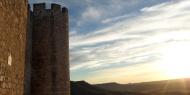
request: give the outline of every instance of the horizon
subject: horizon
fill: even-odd
[[[70,80],[72,82],[86,82],[93,85],[101,84],[105,84],[114,83],[123,85],[128,84],[134,84],[143,83],[156,82],[168,81],[177,80],[190,80],[189,76],[188,78],[178,78],[170,79],[158,80],[148,81],[134,82],[125,83],[113,82],[109,82],[95,83],[91,83],[87,81],[83,80],[74,81]]]
[[[190,6],[189,8],[190,1],[186,0],[116,0],[107,0],[105,1],[99,0],[35,0],[30,0],[29,4],[38,3],[56,3],[65,6],[69,9],[70,21],[70,64],[71,80],[75,81],[84,80],[92,84],[114,82],[125,84],[128,83],[136,83],[140,82],[172,79],[185,78],[190,78],[190,70],[188,69],[190,60],[187,56],[190,56],[190,29],[188,25],[190,24]]]

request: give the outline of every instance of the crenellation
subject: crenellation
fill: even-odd
[[[53,12],[60,11],[61,11],[61,5],[55,4],[51,4],[51,9]]]
[[[68,9],[65,7],[62,8],[62,13],[66,13],[67,14],[68,13]]]
[[[40,3],[38,4],[33,4],[33,10],[34,12],[38,12],[42,11],[46,9],[46,4],[44,3]]]

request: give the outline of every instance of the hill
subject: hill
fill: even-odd
[[[163,94],[161,95],[190,95],[190,79],[186,78],[188,79],[179,79],[171,80],[157,81],[149,82],[135,83],[125,84],[111,83],[99,84],[95,85],[95,86],[105,89],[113,91],[126,92],[126,91],[130,92],[134,92],[147,94],[154,95],[152,94],[157,95]]]
[[[94,85],[92,85],[84,81],[73,82],[72,80],[71,85],[71,95],[145,95],[143,94],[137,93],[123,92],[108,90],[107,90],[103,88],[98,87]]]

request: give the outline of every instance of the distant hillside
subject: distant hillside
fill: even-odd
[[[127,84],[122,84],[112,83],[98,84],[94,86],[97,86],[104,89],[115,91],[124,92],[128,91],[129,92],[135,92],[147,94],[154,95],[152,94],[157,95],[161,95],[159,94],[166,95],[190,95],[190,79],[177,79],[173,80],[158,81],[148,82],[137,83]],[[166,94],[163,94],[164,93]]]
[[[143,95],[145,94],[134,93],[124,92],[120,92],[116,91],[106,90],[102,88],[92,85],[91,85],[88,83],[84,81],[79,81],[77,82],[71,82],[71,95]]]

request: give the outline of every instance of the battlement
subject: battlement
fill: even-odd
[[[51,4],[51,10],[56,11],[61,11],[61,5],[55,4]]]
[[[46,7],[45,3],[37,3],[39,4],[34,4],[33,7],[33,11],[38,11],[47,9],[46,8]]]
[[[68,12],[68,9],[66,7],[62,7],[61,5],[54,3],[49,4],[43,3],[39,3],[37,4],[33,4],[33,12],[35,12],[47,10],[52,10],[53,12],[57,11],[64,12]]]
[[[62,10],[63,13],[68,13],[68,9],[65,7],[63,7]]]

